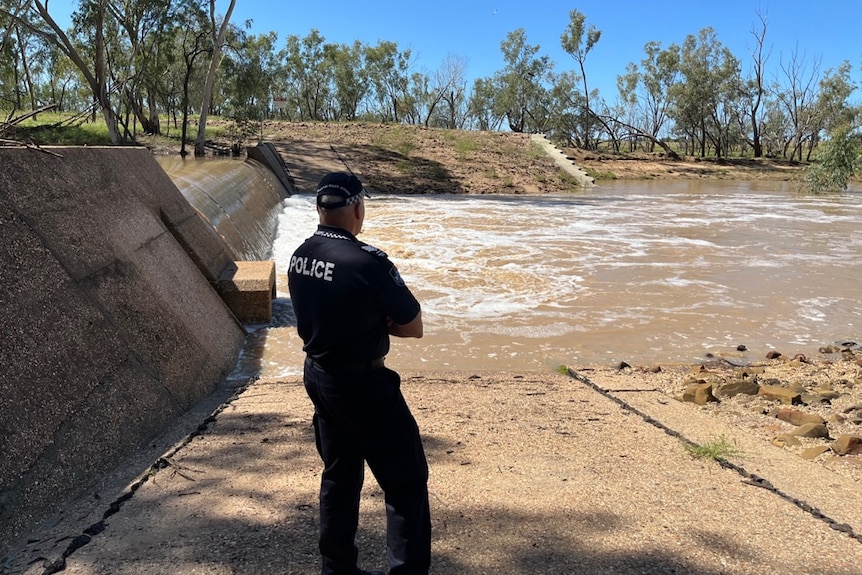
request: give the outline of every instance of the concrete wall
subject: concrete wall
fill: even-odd
[[[233,257],[229,249],[188,203],[146,150],[130,148],[51,148],[49,152],[18,148],[0,148],[0,308],[2,312],[0,351],[0,558],[16,540],[81,492],[215,388],[233,367],[245,333],[211,284]]]

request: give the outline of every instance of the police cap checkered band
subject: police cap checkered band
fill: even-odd
[[[351,173],[343,172],[334,172],[326,175],[321,179],[316,193],[317,199],[317,205],[330,209],[357,204],[361,199],[363,195],[368,196],[359,179]]]

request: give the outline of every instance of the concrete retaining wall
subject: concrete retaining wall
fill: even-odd
[[[211,284],[233,259],[229,249],[188,203],[146,150],[129,148],[51,148],[49,152],[18,148],[0,148],[0,308],[3,314],[0,335],[0,517],[0,558],[18,539],[81,492],[215,388],[233,367],[244,339],[244,331]]]

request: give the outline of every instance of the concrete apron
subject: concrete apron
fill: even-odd
[[[628,385],[597,370],[585,378],[542,373],[488,374],[404,373],[402,388],[422,431],[431,468],[430,486],[434,532],[434,573],[722,574],[809,573],[860,574],[862,515],[856,485],[772,446],[764,446],[694,408],[651,390],[640,389],[634,377]],[[209,413],[206,405],[185,416],[178,426],[138,459],[128,462],[142,471],[129,485],[117,476],[64,512],[56,524],[35,534],[6,564],[7,572],[52,572],[45,567],[78,574],[319,573],[316,543],[317,494],[320,464],[313,442],[310,405],[299,379],[251,382]],[[369,474],[363,496],[358,544],[363,569],[385,568],[383,496]],[[730,467],[689,456],[680,440],[704,441],[719,434],[738,444],[745,455]],[[820,496],[828,489],[844,501],[836,507]],[[177,441],[182,426],[189,432]]]

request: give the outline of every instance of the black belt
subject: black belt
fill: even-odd
[[[361,362],[339,362],[323,363],[309,357],[308,359],[314,368],[329,373],[347,373],[369,371],[376,370],[384,367],[384,356],[373,360]]]

